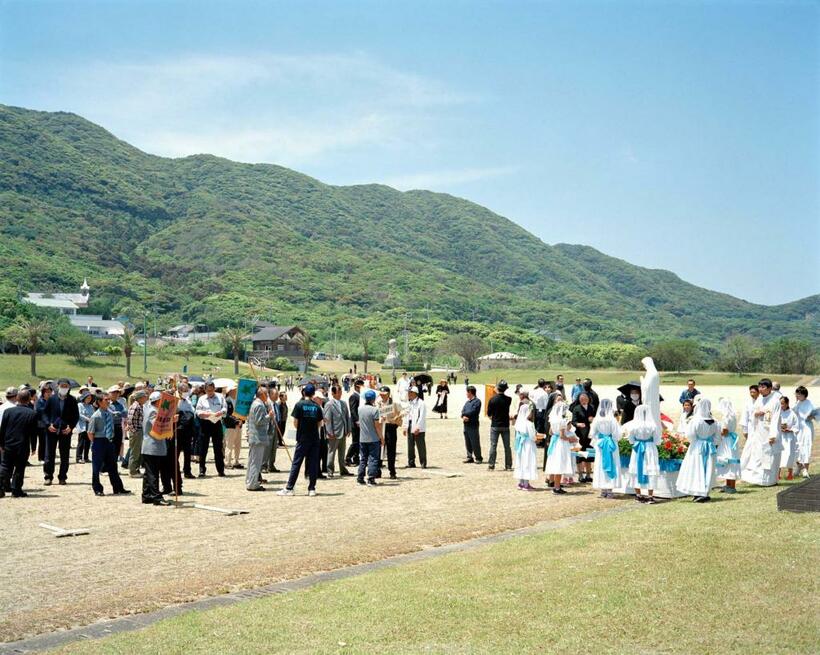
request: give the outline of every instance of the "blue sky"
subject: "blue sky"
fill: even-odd
[[[670,269],[688,281],[757,302],[775,304],[820,292],[820,4],[813,2],[460,2],[323,2],[57,2],[0,0],[0,102],[37,109],[75,111],[148,152],[170,156],[208,152],[243,161],[279,163],[334,184],[381,182],[403,189],[427,188],[468,198],[510,218],[547,242],[584,243],[641,266]]]

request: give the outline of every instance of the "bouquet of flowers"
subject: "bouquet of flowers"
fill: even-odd
[[[688,443],[678,436],[669,431],[664,429],[661,443],[658,447],[658,455],[660,460],[682,460],[685,456],[688,447]]]
[[[618,441],[619,452],[619,456],[628,458],[631,456],[632,446],[629,441],[625,436]]]

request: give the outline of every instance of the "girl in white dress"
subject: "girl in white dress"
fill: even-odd
[[[798,419],[797,446],[797,457],[798,473],[805,477],[809,477],[809,466],[812,451],[814,434],[814,419],[820,415],[820,409],[814,408],[813,404],[808,399],[808,391],[805,386],[799,386],[795,392],[796,401],[793,410]]]
[[[521,401],[514,427],[515,434],[514,449],[515,456],[514,475],[519,481],[518,490],[534,491],[536,489],[530,485],[530,480],[536,480],[539,476],[536,453],[536,433],[534,423],[534,405],[530,402],[528,392],[522,390],[518,395]]]
[[[687,438],[690,443],[679,472],[676,485],[678,492],[688,495],[692,495],[695,502],[706,502],[710,500],[709,495],[710,490],[714,483],[716,475],[716,448],[715,443],[719,436],[719,427],[711,414],[711,401],[704,398],[697,405],[694,416],[687,426]]]
[[[685,439],[686,437],[687,427],[689,422],[693,416],[694,408],[694,403],[690,398],[684,401],[682,407],[682,411],[677,428],[677,432],[680,438]]]
[[[787,480],[793,480],[793,470],[797,456],[797,433],[799,425],[797,415],[790,408],[790,403],[788,397],[782,396],[780,400],[781,411],[777,426],[782,447],[782,451],[780,457],[780,468],[787,470]]]
[[[549,424],[551,437],[547,447],[547,458],[545,469],[547,476],[553,479],[553,494],[565,494],[566,492],[561,486],[562,476],[572,476],[575,472],[575,459],[572,447],[577,441],[571,421],[571,417],[566,416],[567,406],[562,398],[557,398],[549,417]]]
[[[720,426],[720,442],[717,446],[717,477],[724,480],[725,484],[719,491],[732,494],[736,493],[735,485],[741,474],[740,465],[740,454],[739,437],[737,433],[737,417],[731,401],[722,397],[719,401],[719,410],[721,414]]]
[[[653,505],[657,502],[654,498],[654,485],[660,470],[657,446],[661,443],[661,429],[651,417],[649,405],[641,405],[635,410],[635,419],[621,427],[627,434],[628,439],[633,448],[630,459],[629,472],[632,477],[637,501]],[[641,494],[643,488],[647,488],[647,497]]]
[[[595,449],[595,455],[593,473],[593,488],[600,489],[602,498],[614,498],[613,488],[619,484],[621,474],[618,442],[621,434],[620,426],[614,415],[613,402],[608,399],[602,399],[596,416],[592,422],[590,433],[592,445]]]

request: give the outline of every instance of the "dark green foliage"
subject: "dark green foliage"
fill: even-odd
[[[493,349],[546,356],[567,342],[589,344],[618,342],[643,346],[662,340],[694,339],[707,348],[717,348],[727,334],[743,334],[764,341],[779,337],[819,342],[820,295],[778,307],[764,307],[692,286],[669,272],[639,268],[581,245],[547,245],[510,221],[464,199],[423,191],[402,193],[382,185],[334,187],[279,166],[239,164],[205,154],[173,160],[147,155],[73,114],[37,112],[0,105],[0,257],[5,271],[0,284],[0,330],[23,310],[16,301],[23,290],[75,290],[86,275],[91,283],[92,309],[107,316],[128,315],[140,332],[144,311],[158,316],[160,330],[180,321],[205,324],[212,332],[228,326],[248,326],[253,317],[279,324],[298,324],[310,329],[315,347],[329,352],[333,336],[361,351],[362,320],[373,333],[367,348],[372,361],[384,357],[388,337],[397,337],[403,354],[402,332],[407,314],[414,358],[425,360],[446,334],[473,334]],[[576,354],[613,365],[635,358],[631,351],[603,356],[589,352]]]

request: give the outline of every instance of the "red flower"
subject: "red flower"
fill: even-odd
[[[684,448],[683,446],[679,446],[678,449],[678,453],[683,453],[685,449]]]
[[[672,443],[668,441],[667,440],[664,444],[664,448],[667,450],[671,450],[672,448]]]

